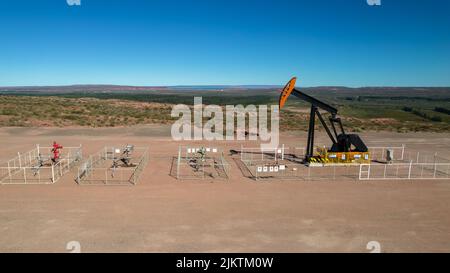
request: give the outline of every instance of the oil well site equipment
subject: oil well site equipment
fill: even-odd
[[[80,185],[136,185],[142,172],[149,160],[148,147],[137,147],[128,144],[124,146],[105,147],[93,155],[89,156],[81,165],[78,169],[75,181]]]
[[[286,85],[281,92],[279,100],[279,108],[282,109],[288,98],[291,94],[298,98],[311,104],[309,121],[308,136],[306,148],[305,163],[309,165],[326,164],[333,164],[370,163],[370,154],[368,148],[358,134],[349,134],[345,131],[340,117],[338,117],[338,110],[334,107],[328,104],[310,96],[296,89],[295,90],[296,77],[293,77]],[[332,142],[332,146],[328,149],[319,149],[317,154],[314,153],[314,141],[316,117],[318,118]],[[329,122],[331,126],[331,130],[324,118],[319,110],[325,111],[329,113]]]
[[[216,147],[204,146],[179,146],[178,155],[173,161],[171,171],[171,175],[176,178],[181,180],[184,179],[227,179],[229,178],[230,167],[224,156],[223,151]]]
[[[44,147],[37,144],[35,148],[23,153],[18,152],[17,156],[5,162],[0,165],[0,184],[55,184],[63,175],[67,173],[82,160],[82,149],[81,145],[77,147],[66,147],[54,142],[52,146],[48,147]]]

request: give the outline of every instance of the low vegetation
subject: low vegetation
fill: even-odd
[[[279,94],[276,90],[259,92],[254,90],[244,91],[235,92],[206,92],[152,93],[139,91],[133,92],[70,92],[66,93],[24,92],[0,92],[0,126],[68,126],[101,127],[127,126],[143,124],[170,124],[176,119],[170,117],[172,106],[180,103],[192,105],[194,95],[202,95],[204,104],[233,105],[241,104],[246,105],[277,104]],[[389,90],[361,90],[345,89],[338,91],[317,88],[309,89],[305,92],[331,104],[337,107],[348,131],[389,131],[406,132],[417,131],[446,132],[450,131],[450,91],[445,89],[439,89],[436,94],[421,90],[416,92],[409,90],[398,91],[396,96],[392,96]],[[309,114],[309,105],[292,97],[281,112],[280,129],[285,130],[307,130]],[[319,131],[322,126],[318,125]]]
[[[150,103],[139,103],[127,101],[111,100],[106,100],[87,98],[74,99],[55,97],[2,96],[1,96],[0,97],[0,126],[77,126],[102,127],[127,126],[148,123],[159,123],[164,124],[169,122],[170,116],[171,106],[166,104]]]

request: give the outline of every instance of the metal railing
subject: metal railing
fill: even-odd
[[[80,185],[136,185],[142,172],[149,160],[149,153],[147,147],[133,147],[133,158],[135,162],[132,167],[113,167],[113,161],[116,155],[117,147],[105,147],[98,152],[88,157],[86,161],[84,161],[78,169],[75,181]]]
[[[186,179],[186,180],[193,179],[229,179],[230,167],[229,163],[226,160],[223,153],[219,148],[213,147],[205,147],[179,146],[178,155],[174,160],[176,165],[173,169],[172,175],[176,178],[181,180]],[[201,156],[199,153],[202,148],[205,155]]]
[[[425,179],[429,180],[438,179],[450,179],[450,163],[415,163],[412,162],[408,163],[379,164],[361,164],[359,167],[359,180],[408,180]]]
[[[76,164],[82,160],[82,150],[81,145],[77,147],[64,147],[60,155],[60,159],[55,163],[51,161],[52,153],[51,151],[52,147],[41,147],[38,145],[33,149],[24,153],[20,153],[15,157],[0,165],[0,184],[54,184],[65,174],[71,170]]]
[[[376,147],[368,147],[369,153],[370,151],[370,157],[372,161],[386,161],[387,153],[389,149],[391,153],[390,155],[392,160],[395,161],[403,161],[405,157],[405,145],[403,144],[400,146],[396,146]]]

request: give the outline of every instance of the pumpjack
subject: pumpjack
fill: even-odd
[[[338,115],[338,110],[334,107],[328,104],[310,96],[300,91],[295,88],[296,77],[293,77],[286,85],[281,92],[279,100],[279,109],[281,110],[285,104],[288,98],[291,94],[298,98],[311,104],[310,113],[308,135],[307,146],[305,154],[305,160],[307,164],[315,159],[314,152],[314,141],[316,117],[318,118],[332,142],[332,146],[327,152],[332,154],[335,158],[339,154],[342,159],[347,159],[352,156],[358,159],[361,158],[367,160],[369,159],[368,151],[367,147],[358,134],[347,134],[344,129],[341,119]],[[319,109],[330,113],[329,120],[332,130],[330,129],[321,113]],[[346,158],[346,152],[350,156]]]

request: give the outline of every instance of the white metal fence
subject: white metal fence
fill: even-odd
[[[240,159],[246,170],[245,175],[256,180],[269,180],[273,179],[278,180],[334,180],[343,178],[356,180],[358,177],[358,166],[340,166],[332,165],[320,167],[308,167],[303,163],[305,156],[305,148],[301,147],[291,147],[283,144],[278,147],[270,149],[262,149],[258,147],[250,148],[241,146],[240,155]]]
[[[405,157],[405,145],[400,145],[402,146],[392,147],[368,147],[369,153],[370,151],[370,156],[372,161],[379,161],[383,162],[386,161],[387,153],[388,149],[392,153],[390,154],[392,161],[403,161]]]
[[[397,146],[375,147],[369,147],[369,151],[371,155],[371,163],[358,165],[331,165],[320,167],[306,167],[301,161],[304,157],[304,148],[290,148],[283,145],[278,148],[263,150],[259,148],[246,148],[241,145],[240,158],[248,172],[250,177],[256,180],[263,179],[287,179],[310,180],[326,180],[349,179],[355,180],[396,179],[449,179],[450,160],[436,153],[414,152],[405,150],[405,145]],[[391,161],[387,163],[387,155],[389,149]]]
[[[277,164],[275,165],[270,165],[250,166],[249,170],[255,180],[268,180],[272,179],[279,180],[295,180],[316,181],[325,180],[323,181],[346,180],[356,180],[358,177],[358,170],[359,166],[339,166],[333,165],[317,167],[307,167],[306,165],[298,164]]]
[[[276,162],[280,160],[288,159],[300,162],[305,156],[305,147],[289,147],[283,144],[276,148],[266,149],[262,149],[259,147],[250,148],[241,146],[240,154],[241,160],[247,164],[251,165],[258,164],[262,162],[266,162],[266,163],[271,161]],[[387,151],[390,150],[392,159],[394,161],[401,161],[405,160],[405,144],[400,146],[382,147],[368,147],[371,156],[371,160],[383,162],[386,161]]]
[[[15,157],[0,165],[0,184],[51,184],[55,183],[66,173],[79,162],[82,160],[82,150],[81,145],[78,147],[64,147],[61,152],[59,161],[55,163],[51,161],[52,153],[51,151],[52,147],[41,147],[38,145],[33,149],[24,153],[20,153]]]
[[[171,175],[178,179],[229,179],[230,166],[226,160],[222,151],[216,147],[209,147],[179,146],[178,156],[174,158],[171,171]],[[204,155],[203,156],[199,153],[203,150]]]
[[[412,162],[408,163],[379,164],[361,164],[359,167],[359,180],[397,180],[436,179],[450,179],[450,163],[415,163]]]
[[[286,160],[295,161],[301,162],[305,156],[305,148],[299,147],[289,147],[283,144],[278,147],[274,148],[248,147],[241,145],[240,154],[240,160],[248,166],[252,166],[259,165],[266,163],[274,163]]]
[[[148,147],[133,147],[132,156],[132,167],[113,167],[113,161],[117,155],[116,150],[121,148],[112,147],[105,147],[98,152],[88,157],[81,165],[78,169],[75,181],[80,185],[136,185],[142,172],[149,160]]]
[[[446,158],[449,155],[442,155],[441,153],[435,152],[434,153],[427,151],[407,151],[406,153],[405,151],[405,156],[404,161],[408,162],[419,163],[450,163],[450,159]]]

